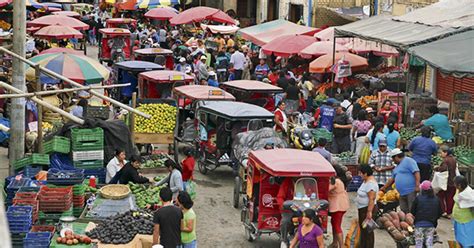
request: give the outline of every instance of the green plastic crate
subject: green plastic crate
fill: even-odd
[[[74,217],[79,218],[82,213],[84,209],[84,207],[76,207],[78,208],[73,208],[73,213]]]
[[[55,152],[60,153],[64,153],[66,154],[70,152],[71,143],[69,138],[64,137],[60,136],[54,136],[52,140],[49,141],[44,143],[43,148],[43,152],[47,154],[49,154]]]
[[[104,144],[103,140],[99,140],[101,141],[93,141],[72,143],[72,151],[84,151],[103,150],[104,148]]]
[[[71,139],[73,143],[82,142],[93,141],[97,141],[102,140],[103,142],[104,134],[103,129],[101,128],[87,129],[83,129],[73,128],[75,129],[71,129]]]
[[[86,160],[84,161],[74,161],[73,163],[75,168],[84,169],[102,168],[104,167],[104,165],[103,160]]]
[[[25,157],[14,162],[13,167],[14,165],[15,170],[20,170],[23,168],[28,165],[50,165],[50,159],[48,154],[44,154],[34,153],[32,155]]]

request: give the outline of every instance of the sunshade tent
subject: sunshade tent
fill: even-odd
[[[42,66],[79,83],[87,84],[98,83],[109,78],[110,71],[96,60],[88,57],[87,56],[64,53],[47,53],[49,54],[38,55],[30,59],[32,62],[37,63]],[[59,80],[42,73],[41,72],[40,79],[43,84],[52,84],[59,83]],[[26,75],[27,79],[33,81],[35,80],[35,68],[27,66]]]
[[[48,15],[33,20],[33,21],[28,22],[27,25],[33,27],[39,27],[55,25],[59,25],[71,27],[75,29],[82,30],[87,30],[90,26],[77,19],[71,17],[59,15]]]
[[[221,10],[213,8],[200,6],[201,7],[196,7],[188,9],[178,14],[177,16],[170,19],[170,24],[175,25],[186,24],[196,22],[200,22],[204,20],[213,21],[222,23],[235,24],[235,20]]]
[[[238,31],[239,29],[239,27],[238,26],[230,25],[211,25],[201,24],[201,28],[204,30],[208,29],[210,31],[213,33],[228,34],[232,34]]]
[[[266,119],[273,119],[274,114],[263,108],[255,105],[241,102],[208,101],[199,107],[199,111],[204,111],[221,116],[226,119],[235,120]]]
[[[71,27],[65,26],[53,25],[51,26],[47,26],[40,29],[34,33],[34,36],[41,38],[48,39],[63,39],[78,38],[82,38],[83,34],[79,31]]]
[[[187,98],[199,100],[218,100],[235,101],[235,97],[231,94],[221,89],[215,87],[202,85],[188,85],[176,87],[172,90],[178,95],[183,96]]]
[[[263,52],[266,54],[273,54],[277,56],[286,57],[300,53],[304,49],[318,40],[314,37],[306,35],[284,35],[286,36],[281,36],[277,38],[262,46]]]
[[[42,3],[38,3],[37,1],[33,0],[22,0],[26,2],[26,6],[27,8],[30,7],[38,9],[45,7]],[[13,3],[13,0],[0,0],[0,7],[4,7],[5,6]]]
[[[358,71],[366,69],[368,65],[367,59],[357,55],[349,53],[336,53],[335,59],[335,63],[344,58],[345,61],[349,61],[352,71]],[[327,54],[322,56],[321,56],[310,63],[309,72],[314,73],[326,73],[330,72],[333,65],[333,54]]]
[[[319,41],[313,43],[302,50],[299,54],[301,57],[305,58],[309,58],[317,56],[319,56],[327,54],[331,54],[333,53],[334,43],[331,41]],[[335,50],[337,52],[347,52],[348,50],[349,49],[345,46],[338,43],[336,43]]]
[[[179,4],[180,4],[179,0],[138,0],[135,6],[138,9],[147,9],[156,8],[159,6],[173,6]]]
[[[175,10],[175,9],[167,7],[165,8],[156,8],[152,9],[147,12],[146,12],[144,16],[147,18],[155,20],[168,20],[178,15],[176,11],[172,11]]]
[[[243,38],[250,41],[258,46],[262,46],[278,37],[286,35],[313,35],[318,29],[310,27],[300,25],[281,19],[277,19],[279,20],[272,21],[249,27],[241,29],[238,32]]]
[[[40,55],[44,54],[57,53],[68,53],[78,55],[83,55],[83,52],[81,51],[73,50],[73,49],[58,47],[54,47],[56,48],[51,48],[44,50],[38,54]]]
[[[431,43],[413,47],[408,50],[409,53],[420,58],[429,64],[445,73],[452,74],[457,77],[474,77],[474,31],[468,31],[466,32],[450,36]]]
[[[160,65],[151,62],[141,61],[124,61],[115,64],[113,65],[117,67],[118,68],[130,71],[140,71],[159,70],[164,68],[164,67]]]
[[[354,38],[349,42],[344,45],[350,50],[353,51],[358,54],[362,54],[372,52],[376,55],[379,56],[386,56],[386,57],[399,55],[398,51],[393,47],[391,46],[376,42],[372,41],[363,40],[358,38]]]
[[[51,13],[54,15],[62,15],[72,17],[80,17],[80,14],[76,12],[72,11],[59,11]]]
[[[145,48],[143,49],[138,49],[134,51],[134,54],[145,56],[148,56],[162,54],[170,54],[174,53],[170,50],[161,48]]]
[[[286,149],[279,149],[263,150],[251,151],[249,155],[249,160],[255,163],[259,169],[263,169],[272,175],[275,175],[285,177],[299,177],[303,176],[326,177],[335,176],[336,173],[332,165],[318,153],[309,151],[284,148]]]
[[[146,79],[153,82],[162,83],[172,83],[177,81],[181,81],[192,82],[194,79],[194,77],[178,71],[166,70],[157,70],[155,71],[149,71],[140,73],[141,76]]]
[[[237,80],[233,81],[224,82],[222,85],[223,89],[230,88],[237,90],[246,91],[247,91],[255,93],[278,93],[283,92],[283,89],[281,88],[280,87],[254,80]]]
[[[333,41],[334,39],[335,27],[328,27],[314,34],[314,37],[318,38],[321,41]],[[350,39],[348,38],[338,38],[337,40],[336,38],[336,43],[342,44],[346,44],[350,42]]]

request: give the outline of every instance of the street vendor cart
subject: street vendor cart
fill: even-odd
[[[137,26],[137,20],[130,18],[111,18],[106,20],[106,28],[121,28],[129,30],[132,28],[130,27],[136,28]]]
[[[232,141],[238,133],[245,131],[252,125],[256,124],[260,127],[273,127],[274,115],[270,112],[263,108],[255,105],[240,102],[212,101],[203,101],[198,103],[196,110],[197,128],[198,138],[193,142],[199,157],[198,164],[199,171],[204,174],[215,169],[221,165],[225,164],[230,166],[236,171],[237,165],[232,158],[231,147]]]
[[[194,82],[194,78],[191,76],[184,73],[178,71],[166,70],[157,70],[153,71],[143,72],[138,75],[138,98],[141,99],[171,98],[173,88],[184,85],[188,85]]]
[[[281,209],[289,210],[292,214],[292,222],[299,222],[302,212],[306,209],[311,208],[316,211],[321,221],[323,230],[326,230],[327,226],[329,183],[330,185],[330,177],[337,175],[329,162],[324,159],[320,154],[309,151],[290,149],[272,149],[266,150],[252,151],[249,156],[247,171],[248,176],[246,192],[243,192],[244,196],[244,206],[242,209],[241,219],[245,230],[245,234],[248,241],[253,241],[263,234],[277,233],[279,235],[281,220]],[[286,199],[283,206],[279,206],[276,200],[280,185],[283,181],[290,179],[294,188],[294,194],[293,199]],[[295,230],[289,234],[296,235]]]
[[[238,101],[246,102],[260,106],[270,111],[274,111],[275,109],[273,94],[282,93],[285,91],[280,87],[254,80],[237,80],[235,81],[224,82],[221,87],[228,92],[234,95]]]
[[[131,34],[128,29],[114,28],[107,28],[103,29],[99,29],[99,32],[103,34],[100,42],[98,56],[100,62],[104,61],[109,62],[107,61],[119,62],[130,59],[130,38]]]
[[[169,70],[173,70],[174,68],[174,60],[173,53],[171,50],[160,48],[143,48],[145,49],[140,49],[136,50],[133,52],[136,60],[146,61],[153,62],[159,64],[163,66],[167,69]]]

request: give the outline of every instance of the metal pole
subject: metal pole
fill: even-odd
[[[20,98],[37,96],[50,95],[54,94],[61,93],[73,92],[81,90],[85,90],[85,91],[93,89],[104,89],[120,87],[126,87],[131,85],[131,83],[128,83],[124,84],[109,85],[99,86],[90,86],[92,85],[87,86],[68,89],[54,90],[42,91],[29,93],[19,94],[4,94],[0,95],[0,99],[11,98]]]
[[[332,59],[332,64],[331,68],[334,66],[335,62],[336,44],[336,38],[335,34],[333,38],[333,42]],[[332,74],[331,75],[331,89],[333,96],[331,97],[334,97],[335,92],[334,85],[335,75],[333,71],[331,70]]]
[[[9,157],[10,165],[12,165],[14,161],[23,157],[25,152],[25,99],[20,98],[16,99],[12,99],[11,106],[11,129],[10,131],[11,135],[9,145]],[[13,52],[23,57],[25,56],[26,32],[26,1],[13,1]],[[13,71],[12,76],[12,86],[23,92],[26,92],[25,75],[25,68],[20,59],[13,57],[12,66]],[[12,176],[14,173],[14,168],[10,166],[10,172]]]
[[[130,127],[131,139],[134,145],[135,143],[135,117],[134,113],[131,113],[130,116]],[[132,107],[135,108],[136,108],[137,93],[135,91],[132,95]]]
[[[42,127],[43,115],[43,110],[42,105],[38,104],[37,105],[38,110],[37,129],[37,149],[38,153],[42,153],[43,143],[43,131]],[[36,93],[37,92],[41,91],[41,85],[40,76],[41,72],[38,64],[35,68],[36,89]],[[38,99],[42,99],[40,96]]]

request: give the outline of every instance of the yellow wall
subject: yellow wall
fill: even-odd
[[[397,16],[405,14],[415,9],[425,7],[434,3],[438,2],[440,0],[393,0],[392,13],[392,15]]]

